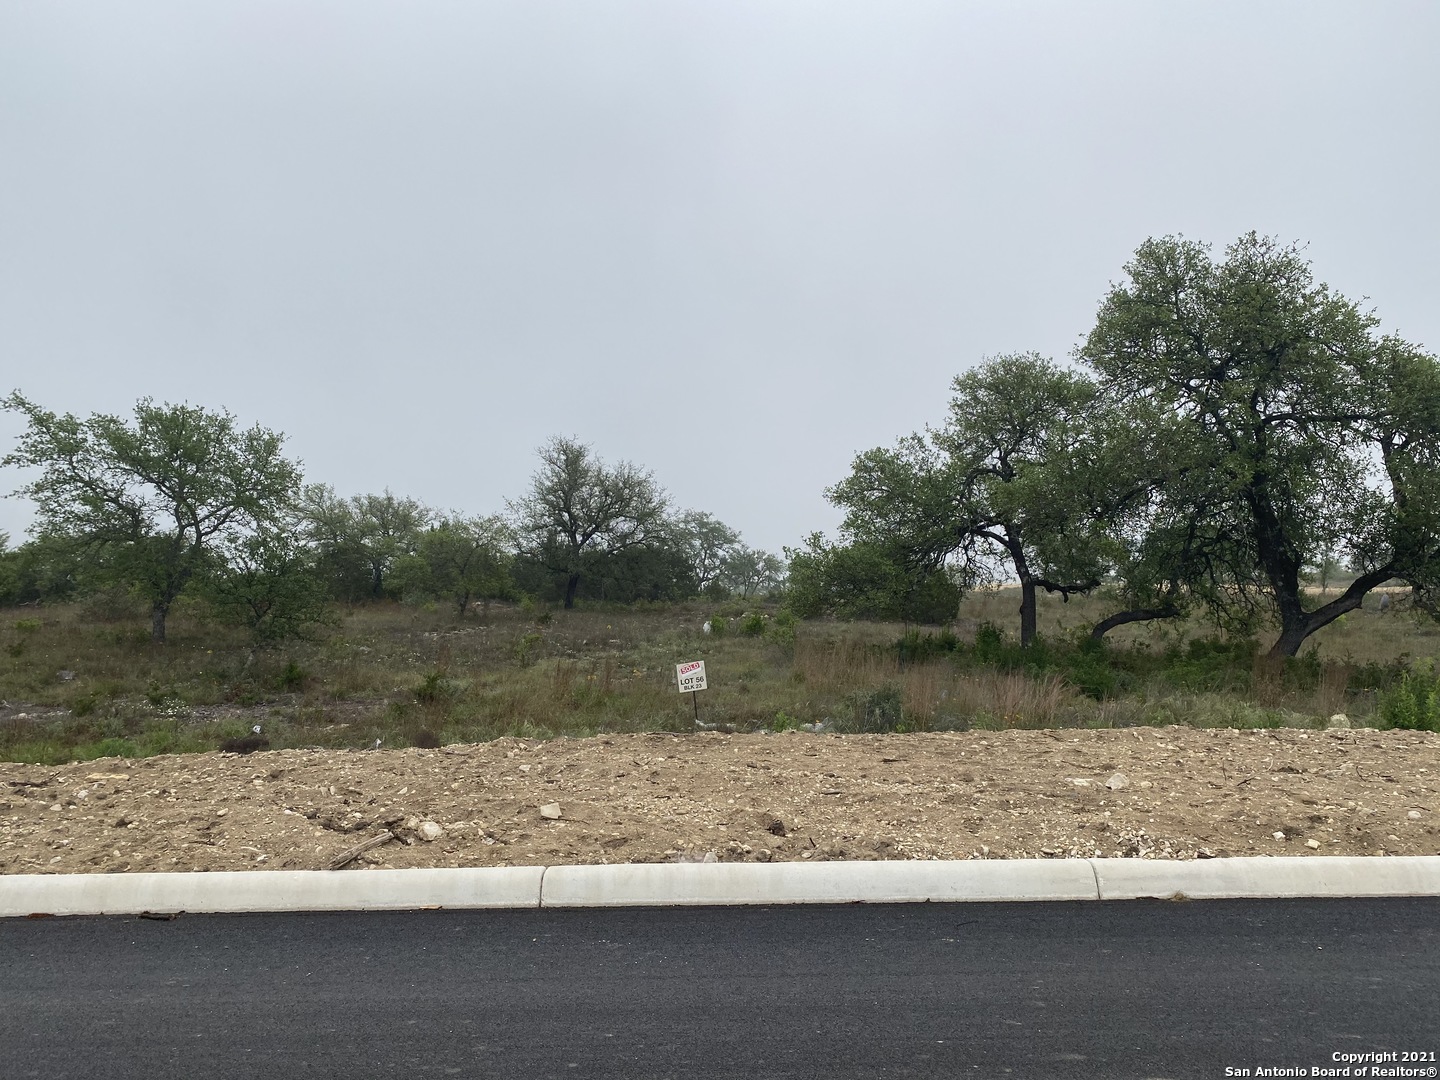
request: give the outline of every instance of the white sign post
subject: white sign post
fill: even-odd
[[[676,665],[677,679],[677,688],[680,693],[691,692],[694,706],[696,724],[699,725],[698,710],[698,692],[707,688],[706,674],[704,661],[693,661]]]

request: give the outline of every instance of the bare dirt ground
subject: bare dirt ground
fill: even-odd
[[[511,739],[432,750],[349,752],[295,750],[100,760],[60,767],[0,763],[0,873],[330,868],[368,840],[376,845],[344,862],[347,869],[702,860],[749,861],[1120,856],[1177,859],[1251,855],[1440,855],[1440,735],[1397,731],[1202,730],[1174,727],[1083,731],[1020,731],[888,736],[659,734],[541,742]]]

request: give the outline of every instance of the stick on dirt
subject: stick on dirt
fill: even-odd
[[[387,842],[396,838],[391,831],[387,830],[341,853],[328,865],[327,870],[337,870],[343,868],[362,854]]]

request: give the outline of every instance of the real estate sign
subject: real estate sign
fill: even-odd
[[[699,691],[707,688],[705,666],[704,661],[694,661],[676,665],[678,691],[682,693]]]

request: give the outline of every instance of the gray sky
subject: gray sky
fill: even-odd
[[[1440,63],[1440,6],[1433,3],[1058,3],[441,0],[301,2],[0,0],[0,382],[57,411],[126,413],[142,395],[224,409],[283,432],[308,476],[350,494],[388,488],[437,506],[492,513],[524,490],[538,445],[552,434],[577,434],[607,460],[626,458],[652,469],[680,506],[708,510],[772,551],[837,522],[822,489],[845,475],[854,454],[942,418],[951,377],[990,354],[1031,349],[1064,358],[1087,330],[1105,288],[1146,236],[1178,233],[1223,245],[1249,229],[1308,242],[1318,276],[1355,298],[1369,297],[1389,330],[1440,348]],[[30,506],[0,501],[0,527],[20,538]],[[9,449],[20,424],[1,414],[0,449]]]

